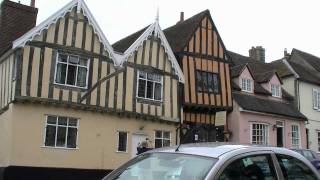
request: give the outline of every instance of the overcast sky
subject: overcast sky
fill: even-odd
[[[185,19],[206,9],[210,10],[213,20],[215,23],[227,49],[244,55],[248,55],[248,50],[253,46],[263,46],[266,50],[266,59],[268,62],[283,57],[283,51],[286,47],[290,53],[292,48],[296,48],[310,53],[320,57],[320,9],[320,0],[215,0],[196,0],[192,1],[184,0],[85,0],[88,6],[104,32],[107,38],[111,44],[124,37],[142,28],[155,21],[156,12],[158,6],[160,13],[160,24],[163,29],[175,24],[179,19],[179,15],[181,11],[185,11]],[[38,20],[38,24],[72,0],[36,0],[36,5],[39,9]],[[29,4],[31,0],[20,0],[24,4]]]

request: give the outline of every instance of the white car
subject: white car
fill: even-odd
[[[178,147],[174,147],[158,149],[142,154],[126,163],[106,176],[103,180],[320,180],[320,176],[317,171],[308,160],[301,155],[293,151],[284,148],[241,145],[224,145],[215,143],[213,144],[189,144]]]

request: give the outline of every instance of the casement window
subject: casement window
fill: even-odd
[[[137,93],[137,97],[150,100],[158,101],[162,101],[163,81],[163,76],[157,74],[142,72],[144,71],[138,71],[138,80]]]
[[[253,92],[253,81],[250,79],[242,78],[241,81],[241,90],[247,92]]]
[[[118,144],[117,151],[120,152],[127,152],[128,137],[128,133],[127,132],[123,132],[119,131],[118,134]]]
[[[220,85],[219,78],[218,74],[209,72],[201,71],[196,71],[197,90],[197,91],[202,92],[206,92],[218,94],[220,93]]]
[[[155,148],[159,148],[163,147],[170,146],[171,137],[171,133],[168,131],[161,131],[157,130],[156,132],[155,130]]]
[[[277,97],[281,97],[281,90],[280,85],[271,84],[271,90],[272,96]]]
[[[83,58],[79,56],[74,55],[62,54],[58,53],[57,58],[56,64],[55,81],[56,84],[74,87],[85,88],[87,88],[88,81],[88,77],[89,61],[87,58]]]
[[[313,89],[313,108],[316,110],[320,111],[320,91],[315,89]]]
[[[64,117],[54,116],[48,115],[46,118],[45,139],[45,143],[43,144],[47,147],[68,148],[76,148],[77,146],[78,126],[78,119],[74,118]]]
[[[253,123],[251,125],[251,143],[253,144],[257,144],[268,145],[268,138],[269,134],[268,129],[269,126],[267,124]]]
[[[293,125],[291,126],[292,134],[292,148],[300,148],[300,133],[299,126],[297,125]]]

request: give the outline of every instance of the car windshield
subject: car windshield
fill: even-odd
[[[107,175],[107,180],[165,180],[203,180],[206,176],[210,170],[217,161],[215,158],[205,157],[193,155],[189,155],[172,153],[148,153],[137,157],[119,169],[113,172],[108,176]]]

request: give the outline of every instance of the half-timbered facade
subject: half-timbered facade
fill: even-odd
[[[232,110],[232,95],[231,91],[229,61],[226,55],[226,50],[222,40],[208,10],[206,10],[186,20],[181,19],[177,24],[164,30],[172,48],[178,58],[179,63],[183,70],[185,78],[185,82],[183,90],[183,106],[184,110],[183,117],[183,123],[188,125],[191,133],[186,133],[185,142],[204,141],[222,141],[227,140],[224,135],[229,133],[226,119],[226,115]]]
[[[225,47],[213,22],[210,13],[206,10],[186,20],[182,20],[175,25],[164,30],[164,33],[168,40],[168,42],[174,53],[183,72],[185,84],[181,84],[179,100],[183,109],[181,120],[182,120],[179,129],[187,129],[187,133],[183,135],[181,132],[181,143],[208,141],[222,141],[226,140],[225,135],[229,132],[227,128],[226,116],[232,109],[232,97],[230,81],[229,61],[226,55]],[[117,51],[124,52],[132,42],[135,42],[138,37],[147,29],[145,28],[113,44],[113,48]]]
[[[113,169],[137,154],[137,144],[149,138],[149,145],[154,148],[176,144],[176,126],[180,121],[182,111],[180,105],[179,98],[180,84],[184,82],[184,76],[174,55],[157,21],[145,29],[135,42],[131,42],[125,52],[119,53],[114,51],[83,0],[73,0],[59,11],[20,37],[12,43],[12,48],[0,57],[0,143],[0,180],[1,175],[12,179],[22,177],[26,174],[16,172],[22,170],[30,175],[35,176],[30,179],[39,179],[39,172],[45,171],[51,177],[58,179],[68,178],[68,174],[73,174],[72,178],[91,178],[80,174],[85,171],[89,177],[103,177],[107,170]]]

